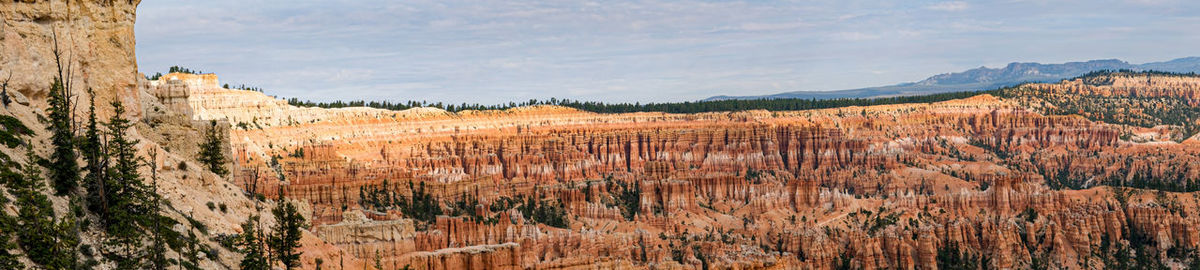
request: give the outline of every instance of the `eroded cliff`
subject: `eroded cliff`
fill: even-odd
[[[69,92],[75,136],[82,137],[93,93],[98,119],[105,122],[113,113],[112,102],[119,102],[128,110],[124,117],[133,121],[124,136],[133,143],[138,162],[137,175],[163,199],[158,212],[175,225],[167,229],[184,236],[195,235],[195,239],[173,239],[170,247],[158,253],[177,262],[171,268],[182,267],[185,262],[201,269],[237,269],[242,256],[223,239],[241,232],[239,224],[252,214],[262,215],[266,225],[271,223],[270,201],[255,201],[227,178],[216,175],[198,165],[195,153],[203,131],[210,126],[206,122],[194,120],[188,106],[169,106],[174,100],[155,91],[150,93],[150,83],[137,73],[133,31],[137,1],[0,1],[0,81],[3,85],[4,103],[0,115],[6,117],[1,131],[6,141],[0,148],[0,158],[7,167],[16,164],[41,164],[45,162],[24,158],[27,147],[33,151],[35,157],[49,157],[52,150],[47,99],[53,82],[60,77],[73,90]],[[45,189],[38,192],[47,199],[60,226],[67,226],[66,216],[75,216],[79,245],[55,252],[73,253],[74,264],[87,269],[116,269],[116,264],[109,257],[117,247],[110,246],[100,216],[82,207],[88,191],[82,189],[66,194],[57,194]],[[316,259],[348,269],[371,269],[367,263],[307,232],[301,241],[307,249],[302,259],[311,268]],[[16,226],[17,207],[10,175],[3,175],[7,192],[0,192],[7,229]],[[18,262],[30,269],[49,267],[30,260],[30,249],[45,252],[46,246],[5,247],[5,254],[15,256]],[[195,253],[196,259],[185,259],[183,249]],[[19,131],[15,126],[27,126],[28,132]],[[190,247],[185,248],[173,243],[189,243]],[[107,132],[108,125],[103,125],[101,132]]]
[[[107,117],[111,110],[110,101],[121,101],[135,113],[140,105],[137,89],[138,74],[135,53],[134,25],[136,18],[136,8],[141,0],[94,1],[7,1],[0,6],[0,16],[4,19],[0,30],[0,78],[6,86],[8,91],[13,91],[35,102],[36,107],[43,108],[50,86],[62,69],[63,79],[70,82],[77,100],[87,101],[87,89],[94,90],[101,118]]]
[[[842,264],[857,268],[933,268],[953,258],[1003,268],[1047,266],[1077,268],[1124,263],[1114,253],[1176,267],[1191,262],[1198,244],[1196,194],[1200,172],[1196,139],[1181,139],[1179,124],[1145,125],[1053,112],[1009,92],[1002,98],[986,95],[944,102],[781,112],[754,111],[690,114],[639,113],[599,114],[552,106],[452,113],[428,108],[395,111],[361,108],[332,109],[298,108],[256,92],[218,88],[214,77],[170,73],[148,91],[167,91],[167,85],[187,85],[187,103],[195,119],[229,121],[239,187],[272,197],[281,184],[287,197],[311,203],[316,235],[359,258],[375,258],[384,268],[483,269],[606,267],[833,268]],[[1115,86],[1086,88],[1077,81],[1023,86],[1022,90],[1056,94],[1057,89],[1085,89],[1081,96],[1141,96],[1170,98],[1179,109],[1194,110],[1194,77],[1154,77],[1113,80]]]

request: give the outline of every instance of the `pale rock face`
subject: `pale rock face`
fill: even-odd
[[[122,102],[135,125],[127,136],[138,141],[138,155],[154,165],[142,167],[139,172],[147,183],[156,183],[156,190],[171,207],[163,210],[163,214],[183,224],[174,229],[181,231],[188,230],[191,218],[209,229],[207,235],[199,233],[202,245],[215,248],[220,255],[214,259],[202,258],[197,265],[204,269],[236,269],[241,256],[212,240],[214,236],[240,233],[240,223],[253,214],[261,215],[266,226],[272,225],[273,219],[269,211],[257,211],[256,206],[268,210],[272,205],[257,203],[248,198],[238,186],[202,168],[195,160],[195,149],[203,130],[208,127],[208,121],[194,121],[187,99],[187,92],[156,91],[167,87],[153,87],[138,74],[134,49],[134,25],[138,0],[34,1],[0,1],[0,16],[5,21],[0,27],[0,83],[6,82],[8,92],[15,102],[0,109],[0,113],[13,116],[36,132],[32,137],[36,151],[44,157],[49,151],[48,134],[35,115],[44,114],[49,87],[59,73],[52,48],[58,45],[64,66],[71,68],[70,78],[78,117],[87,116],[88,89],[94,90],[98,118],[105,121],[112,114],[110,102]],[[306,232],[302,241],[306,250],[301,259],[307,269],[312,269],[317,259],[324,260],[326,268],[337,265],[344,269],[374,269],[364,261]],[[81,235],[81,243],[102,248],[102,238],[92,230]],[[67,198],[50,196],[57,214],[69,210]],[[23,157],[23,150],[0,147],[0,151],[10,156]],[[96,269],[113,269],[114,265],[102,260]],[[224,205],[225,210],[208,207],[210,203]],[[302,208],[309,217],[312,212],[305,203]],[[167,257],[177,258],[178,254],[169,251]],[[190,86],[176,86],[173,90],[182,90]],[[157,153],[157,159],[150,159],[151,153]]]
[[[33,1],[4,1],[0,6],[0,15],[5,23],[0,29],[0,81],[11,78],[8,91],[16,91],[33,100],[35,104],[44,104],[50,86],[58,72],[54,54],[55,33],[64,69],[69,66],[73,74],[69,77],[79,101],[87,101],[87,89],[93,89],[96,94],[96,101],[100,116],[105,119],[111,110],[110,101],[123,101],[135,118],[138,112],[137,83],[138,73],[135,55],[134,25],[136,7],[141,0]]]
[[[191,88],[215,87],[216,79],[215,75],[195,75],[194,78],[212,78],[206,83],[198,83],[176,80],[140,81],[141,101],[145,121],[138,121],[135,127],[142,142],[139,146],[144,151],[159,151],[159,161],[155,162],[159,171],[160,194],[170,201],[181,219],[185,216],[206,225],[213,235],[233,235],[241,232],[240,224],[253,215],[261,216],[263,228],[269,228],[275,224],[270,211],[273,203],[257,202],[246,195],[243,189],[224,178],[207,171],[197,160],[198,144],[204,140],[204,132],[212,127],[209,120],[196,119],[188,104]],[[300,258],[304,269],[316,268],[316,261],[321,260],[324,268],[335,267],[349,269],[371,269],[369,263],[305,230],[301,241],[304,252]],[[241,258],[235,251],[225,250],[221,259],[213,263],[219,265],[205,268],[235,268]],[[307,220],[311,220],[313,211],[308,203],[302,201],[288,200],[297,204],[300,212]],[[219,134],[229,134],[230,125],[223,121],[218,121]],[[226,206],[227,210],[223,211],[209,208],[209,202]],[[142,175],[150,175],[148,169]],[[176,78],[171,75],[163,78]],[[215,242],[209,246],[218,246]]]

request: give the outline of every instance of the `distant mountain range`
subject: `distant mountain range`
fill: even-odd
[[[918,95],[947,92],[985,90],[1014,85],[1026,82],[1053,82],[1082,75],[1092,71],[1129,69],[1137,71],[1142,70],[1149,70],[1181,73],[1200,72],[1200,57],[1186,57],[1163,62],[1156,62],[1141,64],[1132,64],[1116,59],[1096,60],[1058,64],[1023,63],[1013,62],[1002,68],[992,68],[982,67],[955,73],[939,74],[920,81],[886,86],[830,91],[797,91],[761,96],[714,96],[704,100],[753,99],[776,99],[791,98],[814,99],[865,98]]]

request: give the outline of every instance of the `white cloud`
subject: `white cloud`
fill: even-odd
[[[966,10],[969,6],[967,2],[961,1],[949,1],[947,2],[942,2],[927,6],[926,5],[926,9],[940,11],[961,11]]]
[[[150,74],[176,64],[218,73],[222,80],[264,87],[270,94],[316,100],[377,98],[490,103],[553,97],[621,102],[651,102],[693,100],[721,94],[763,94],[795,90],[829,90],[875,86],[918,80],[930,75],[1014,60],[1047,62],[1112,57],[1130,61],[1161,60],[1191,55],[1200,33],[1195,28],[1200,1],[1177,1],[1170,9],[1145,7],[1123,1],[1159,2],[1171,0],[1104,0],[1104,4],[1086,5],[1049,1],[1015,4],[1011,0],[928,2],[874,0],[772,1],[645,0],[612,2],[592,1],[358,0],[354,1],[224,0],[154,0],[140,3],[136,30],[139,67]],[[1143,44],[1153,44],[1154,50],[1129,50]]]
[[[864,41],[877,40],[881,38],[881,36],[876,34],[859,32],[855,31],[849,32],[836,32],[831,34],[829,39],[840,41],[851,41],[855,42],[860,41]]]
[[[749,31],[766,31],[789,30],[793,30],[813,26],[813,24],[800,21],[795,21],[793,22],[771,23],[750,22],[742,23],[739,28],[740,30]]]

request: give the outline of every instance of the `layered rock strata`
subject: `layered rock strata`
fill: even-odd
[[[329,109],[295,107],[257,92],[221,89],[214,78],[172,73],[151,85],[162,93],[185,84],[193,119],[229,121],[239,187],[272,196],[281,184],[287,197],[311,203],[317,235],[360,258],[377,258],[385,268],[454,269],[571,268],[597,264],[613,267],[830,268],[846,264],[856,268],[935,268],[950,244],[999,268],[1026,268],[1035,260],[1069,268],[1109,264],[1101,255],[1116,243],[1137,244],[1159,254],[1155,259],[1172,265],[1189,261],[1166,253],[1174,247],[1194,248],[1198,246],[1196,195],[1148,185],[1141,189],[1109,188],[1155,179],[1187,187],[1200,178],[1200,152],[1194,139],[1173,143],[1166,128],[1106,124],[1081,117],[1042,115],[1020,103],[986,95],[944,102],[781,112],[756,111],[690,114],[639,113],[599,114],[552,106],[452,113],[429,108],[395,111],[361,108]],[[1151,78],[1145,86],[1136,79],[1114,79],[1112,95],[1146,94],[1185,97],[1196,78]],[[395,199],[408,201],[420,193],[434,197],[443,216],[424,221]],[[1031,85],[1029,89],[1072,88],[1070,80],[1059,85]],[[562,207],[566,225],[553,220],[554,207]]]
[[[69,82],[77,101],[87,101],[89,88],[95,92],[99,116],[106,119],[111,111],[111,101],[121,101],[133,112],[139,112],[140,101],[137,84],[138,74],[135,54],[134,25],[136,18],[136,7],[141,0],[99,1],[7,1],[0,5],[0,15],[5,23],[0,29],[0,78],[7,86],[7,91],[14,91],[35,102],[35,107],[44,109],[45,101],[51,85],[62,71],[63,80]]]

